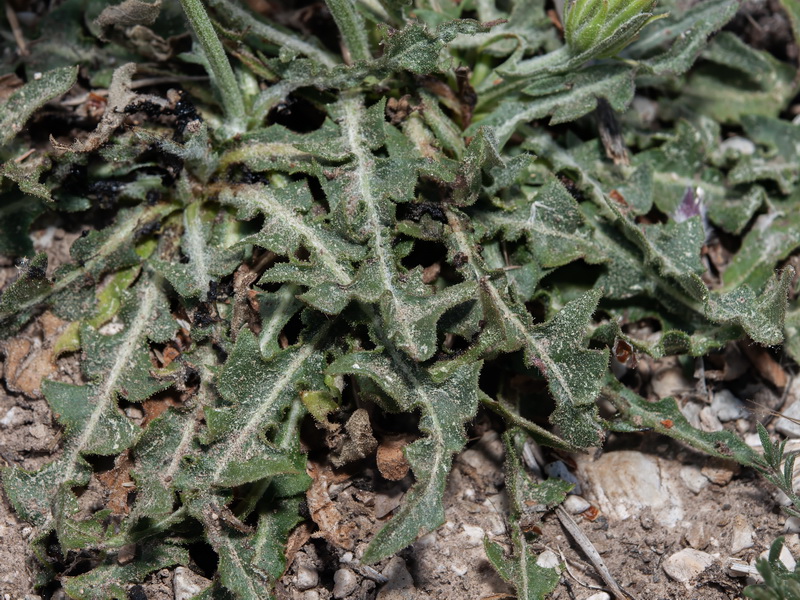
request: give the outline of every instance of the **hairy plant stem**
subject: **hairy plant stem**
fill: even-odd
[[[244,101],[236,78],[221,43],[203,6],[201,0],[180,0],[181,4],[189,22],[198,39],[206,57],[211,73],[212,79],[220,95],[225,116],[226,129],[231,137],[236,134],[244,132],[246,119]]]
[[[326,0],[327,5],[340,31],[344,43],[349,53],[350,62],[369,60],[371,56],[363,20],[351,0]]]

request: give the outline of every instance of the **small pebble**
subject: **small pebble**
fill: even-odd
[[[0,421],[0,426],[10,428],[19,426],[33,421],[31,411],[24,410],[17,406],[12,406],[6,413],[4,417]]]
[[[663,569],[669,577],[678,582],[687,583],[704,571],[714,563],[714,557],[707,553],[690,548],[686,548],[668,557],[663,563]]]
[[[384,568],[381,573],[387,580],[382,590],[393,589],[409,589],[414,587],[413,579],[407,568],[405,561],[401,558],[395,555]]]
[[[697,550],[704,550],[709,544],[708,536],[705,530],[705,526],[701,523],[689,523],[690,527],[687,530],[684,536],[688,544],[693,548]]]
[[[734,516],[732,530],[730,554],[734,555],[747,548],[752,548],[754,544],[753,535],[753,530],[750,524],[743,515],[738,514]]]
[[[685,466],[681,468],[679,475],[681,480],[686,486],[690,490],[695,494],[699,494],[709,484],[709,480],[703,475],[700,469],[694,466]]]
[[[701,429],[700,414],[702,408],[698,403],[692,402],[688,402],[679,409],[690,425],[696,429]]]
[[[468,525],[463,525],[464,546],[468,548],[474,548],[483,545],[483,540],[485,536],[485,533],[483,529],[479,527]]]
[[[685,392],[692,388],[692,382],[684,375],[684,371],[682,367],[677,365],[663,368],[655,372],[651,381],[653,392],[660,398],[664,398],[670,396],[675,396]]]
[[[772,495],[776,503],[780,506],[784,507],[789,506],[793,504],[792,500],[781,490],[775,490]]]
[[[316,569],[310,568],[306,566],[300,566],[297,570],[295,581],[295,587],[300,591],[306,591],[317,586],[319,582],[319,575]]]
[[[537,566],[544,568],[558,568],[560,565],[560,560],[558,556],[552,551],[546,550],[540,554],[536,562]]]
[[[754,449],[761,449],[762,447],[760,436],[756,433],[748,433],[743,436],[744,443],[750,447]]]
[[[789,438],[800,438],[800,400],[797,400],[787,408],[782,410],[783,416],[776,421],[775,429]]]
[[[784,541],[785,547],[788,548],[792,556],[800,556],[800,535],[796,534],[790,534],[785,536]]]
[[[463,577],[468,571],[467,567],[463,565],[455,565],[455,564],[451,566],[451,570],[459,577]]]
[[[122,546],[121,546],[117,554],[117,563],[120,565],[125,565],[133,561],[136,555],[136,544],[127,544]]]
[[[213,583],[208,579],[197,574],[185,567],[180,566],[175,568],[173,579],[173,592],[175,600],[188,600],[196,596]]]
[[[724,428],[717,416],[709,406],[702,408],[699,414],[701,429],[706,432],[715,432],[723,430]]]
[[[575,495],[568,495],[563,504],[565,509],[572,514],[578,514],[582,513],[590,508],[591,504],[581,496]]]
[[[137,423],[139,423],[143,420],[144,416],[144,412],[140,408],[136,406],[130,406],[126,407],[124,411],[127,417]]]
[[[784,531],[787,533],[800,533],[800,518],[796,517],[789,517],[786,521],[784,527]]]
[[[790,571],[794,571],[797,563],[790,551],[787,547],[787,545],[784,545],[781,550],[779,557],[780,562]],[[767,560],[769,555],[770,549],[765,549],[761,554],[759,558]]]
[[[374,499],[374,509],[376,518],[381,519],[389,514],[397,508],[401,504],[404,493],[402,487],[398,486],[393,487],[386,491],[376,493]]]
[[[604,592],[599,592],[597,593],[592,595],[586,598],[585,600],[611,600],[611,596],[608,593]]]
[[[729,468],[723,465],[719,464],[715,466],[709,465],[705,466],[701,469],[701,473],[713,483],[721,487],[727,485],[732,479],[735,473],[738,469],[734,467]]]
[[[711,410],[721,422],[727,422],[746,417],[748,413],[742,401],[735,396],[729,390],[723,389],[715,394],[711,406]]]
[[[358,578],[352,570],[345,568],[337,570],[334,574],[334,583],[333,594],[334,598],[341,599],[350,595],[358,586]]]

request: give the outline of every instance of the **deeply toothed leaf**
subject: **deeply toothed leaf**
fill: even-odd
[[[539,566],[532,548],[522,528],[523,522],[535,505],[550,508],[562,502],[572,485],[555,477],[539,483],[534,483],[523,467],[517,446],[525,440],[518,430],[511,430],[503,435],[506,451],[505,468],[510,504],[509,523],[514,553],[507,557],[500,545],[490,541],[488,537],[484,538],[484,546],[489,560],[504,580],[513,585],[520,599],[529,600],[544,600],[555,588],[560,577],[558,570]]]
[[[300,347],[292,347],[280,352],[267,362],[262,358],[258,341],[249,330],[244,329],[238,334],[237,342],[220,375],[216,386],[226,403],[218,407],[205,408],[206,430],[203,443],[208,446],[202,454],[196,449],[185,472],[180,476],[179,487],[185,489],[202,489],[207,486],[234,486],[281,474],[295,474],[305,478],[305,456],[280,448],[271,442],[269,436],[283,418],[286,411],[299,393],[301,382],[322,390],[322,356],[315,344],[323,337],[320,333]]]
[[[115,455],[130,447],[140,433],[138,429],[121,411],[117,403],[120,396],[136,402],[169,385],[152,378],[149,372],[148,339],[162,340],[173,327],[167,304],[155,281],[146,278],[132,291],[121,321],[122,331],[111,335],[84,329],[84,343],[92,354],[92,361],[85,363],[88,376],[92,382],[83,386],[47,381],[42,384],[43,391],[54,413],[65,428],[64,451],[58,459],[36,472],[28,472],[18,468],[4,472],[6,489],[13,504],[36,524],[46,528],[56,523],[61,543],[66,545],[74,537],[69,534],[70,522],[78,511],[71,488],[87,484],[91,469],[84,457],[90,454]]]
[[[397,352],[387,349],[384,353],[362,352],[343,356],[329,366],[328,374],[355,374],[372,380],[405,411],[419,408],[423,413],[418,427],[426,436],[406,448],[405,453],[416,479],[416,483],[392,519],[370,543],[362,559],[369,564],[396,552],[413,542],[418,536],[439,526],[444,522],[444,509],[442,498],[453,455],[461,449],[465,443],[464,424],[477,410],[477,380],[481,363],[473,363],[456,370],[450,377],[439,383],[433,382],[425,371]]]

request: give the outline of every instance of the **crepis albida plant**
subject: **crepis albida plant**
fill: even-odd
[[[571,52],[576,55],[587,55],[586,58],[603,58],[615,55],[632,42],[642,29],[653,21],[666,17],[666,13],[657,15],[652,12],[657,4],[655,0],[570,0],[566,7],[565,30],[566,41]]]

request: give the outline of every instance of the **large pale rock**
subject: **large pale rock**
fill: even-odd
[[[588,498],[595,499],[601,511],[611,519],[624,520],[637,516],[647,508],[651,509],[653,519],[661,526],[673,527],[684,518],[684,510],[680,500],[682,484],[674,469],[668,469],[669,463],[658,458],[635,451],[620,451],[606,453],[594,462],[578,459],[578,474],[590,492],[585,494]]]
[[[699,575],[714,563],[714,557],[708,553],[689,548],[686,548],[668,557],[663,563],[663,568],[669,577],[676,581],[683,583],[687,583]]]

